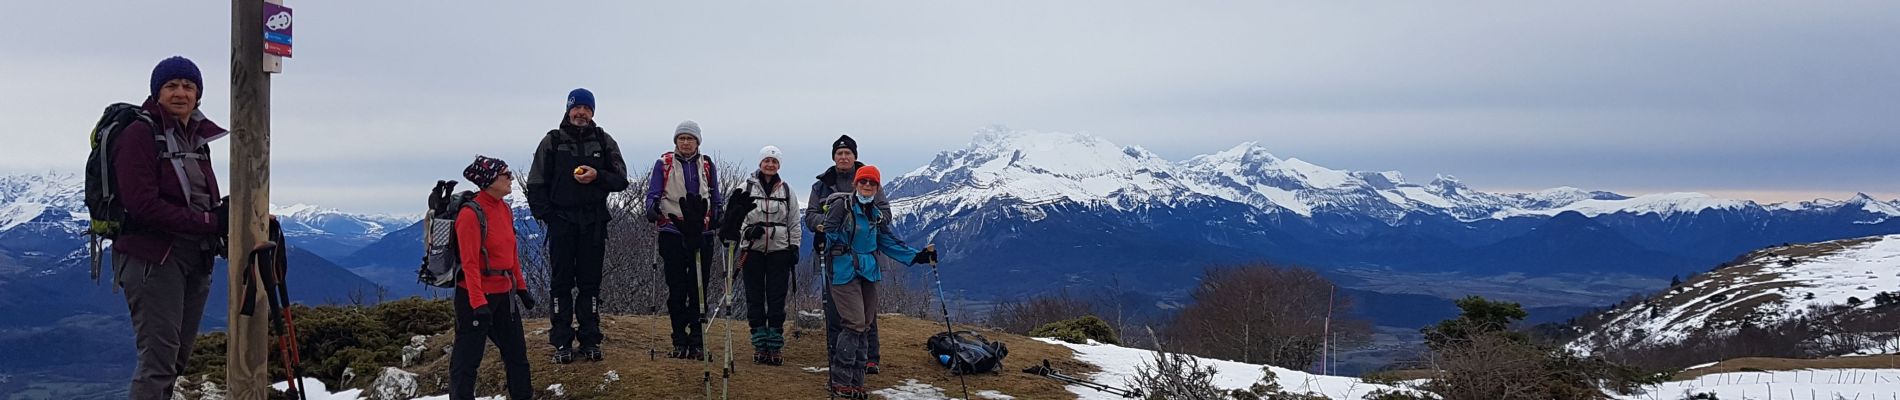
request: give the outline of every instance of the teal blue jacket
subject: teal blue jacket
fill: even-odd
[[[876,255],[880,253],[889,258],[908,265],[921,250],[906,245],[892,234],[890,228],[890,218],[876,207],[866,207],[857,202],[854,193],[838,193],[827,198],[824,205],[827,218],[825,237],[831,248],[826,249],[831,257],[832,278],[830,284],[842,285],[860,277],[869,282],[876,282],[882,279]]]

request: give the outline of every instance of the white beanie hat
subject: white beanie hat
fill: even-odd
[[[782,160],[781,156],[782,154],[781,150],[778,147],[769,145],[764,147],[760,150],[760,162],[767,158]]]

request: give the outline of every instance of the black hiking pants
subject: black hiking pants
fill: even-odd
[[[606,224],[602,222],[579,224],[556,218],[546,220],[551,266],[552,308],[550,318],[552,326],[548,336],[550,344],[556,348],[571,347],[577,339],[581,347],[598,346],[602,340],[598,310],[606,233]],[[578,333],[573,325],[575,318],[579,321]]]
[[[506,385],[509,398],[515,400],[532,399],[533,391],[521,317],[515,310],[512,292],[486,295],[489,318],[478,319],[469,302],[467,289],[458,287],[455,292],[454,301],[456,317],[455,335],[450,354],[450,400],[472,400],[476,398],[474,390],[486,343],[493,342],[499,351],[506,374]]]
[[[766,253],[746,251],[743,273],[748,324],[755,336],[760,334],[760,328],[770,329],[771,333],[765,335],[774,337],[771,343],[756,340],[754,345],[767,350],[776,350],[783,339],[777,337],[783,329],[786,316],[785,303],[789,287],[789,282],[797,261],[797,254],[788,250]]]
[[[703,347],[703,330],[699,323],[704,310],[702,296],[706,295],[707,284],[711,277],[711,265],[713,261],[713,249],[710,241],[703,237],[688,239],[679,234],[663,232],[657,238],[660,254],[663,259],[663,272],[668,286],[667,305],[671,326],[673,346]]]

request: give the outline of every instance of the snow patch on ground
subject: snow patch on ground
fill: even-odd
[[[329,392],[325,384],[316,378],[301,378],[300,381],[306,396],[310,400],[356,400],[363,397],[362,389],[351,389],[333,393]],[[271,388],[280,392],[288,391],[289,381],[274,383]],[[446,400],[446,396],[441,397]]]
[[[1074,351],[1077,360],[1097,365],[1102,371],[1085,377],[1093,382],[1116,387],[1126,387],[1139,366],[1154,359],[1154,351],[1099,344],[1078,345],[1047,338],[1036,338],[1043,342],[1067,347]],[[1271,367],[1284,391],[1292,393],[1316,393],[1332,399],[1362,399],[1369,391],[1392,388],[1388,386],[1366,383],[1357,378],[1317,375],[1276,367]],[[1204,358],[1198,358],[1203,366],[1212,366],[1217,370],[1212,382],[1222,389],[1247,389],[1265,376],[1261,365]],[[1121,397],[1080,386],[1070,386],[1069,390],[1083,400],[1115,400]]]
[[[891,400],[933,400],[958,399],[952,396],[944,389],[912,379],[906,379],[903,384],[890,388],[876,390],[869,393]],[[1012,400],[1017,398],[992,390],[984,390],[973,393],[973,398],[978,399],[1003,400]]]
[[[1669,382],[1651,387],[1640,393],[1626,396],[1612,396],[1624,400],[1681,399],[1688,394],[1711,393],[1722,399],[1868,399],[1889,399],[1900,392],[1900,369],[1831,369],[1764,372],[1743,372],[1708,375],[1689,380]]]

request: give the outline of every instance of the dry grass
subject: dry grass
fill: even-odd
[[[547,360],[546,319],[527,322],[529,353],[538,398],[548,395],[545,388],[554,383],[562,384],[569,399],[703,399],[704,363],[666,358],[664,352],[670,348],[666,316],[603,316],[605,361],[554,365]],[[751,351],[744,321],[732,321],[733,353],[736,370],[731,379],[731,399],[825,399],[826,375],[822,372],[807,372],[805,368],[826,368],[823,330],[806,331],[788,327],[784,366],[768,366],[751,363]],[[874,390],[902,385],[909,378],[944,389],[947,394],[961,398],[957,377],[932,361],[922,345],[929,336],[943,331],[942,323],[889,314],[880,316],[883,346],[882,374],[867,376],[867,388]],[[1022,399],[1075,399],[1059,382],[1020,372],[1024,368],[1047,358],[1063,371],[1094,372],[1091,366],[1074,360],[1070,350],[1012,334],[976,329],[990,339],[1005,342],[1011,351],[999,373],[967,376],[970,391],[993,390]],[[484,395],[501,394],[503,373],[494,346],[488,346],[477,391]],[[413,370],[427,393],[445,393],[447,358],[437,358]],[[715,361],[712,370],[713,397],[720,396],[719,362],[723,362],[725,337],[720,331],[725,321],[715,321],[706,341]],[[452,340],[449,334],[431,339],[432,348],[440,349]],[[606,372],[615,371],[621,380],[602,385]]]
[[[1879,356],[1845,357],[1821,359],[1799,359],[1754,357],[1734,359],[1723,361],[1713,366],[1685,371],[1674,375],[1674,380],[1688,380],[1707,375],[1735,372],[1776,371],[1783,371],[1809,369],[1893,369],[1900,368],[1900,355],[1883,355]]]

